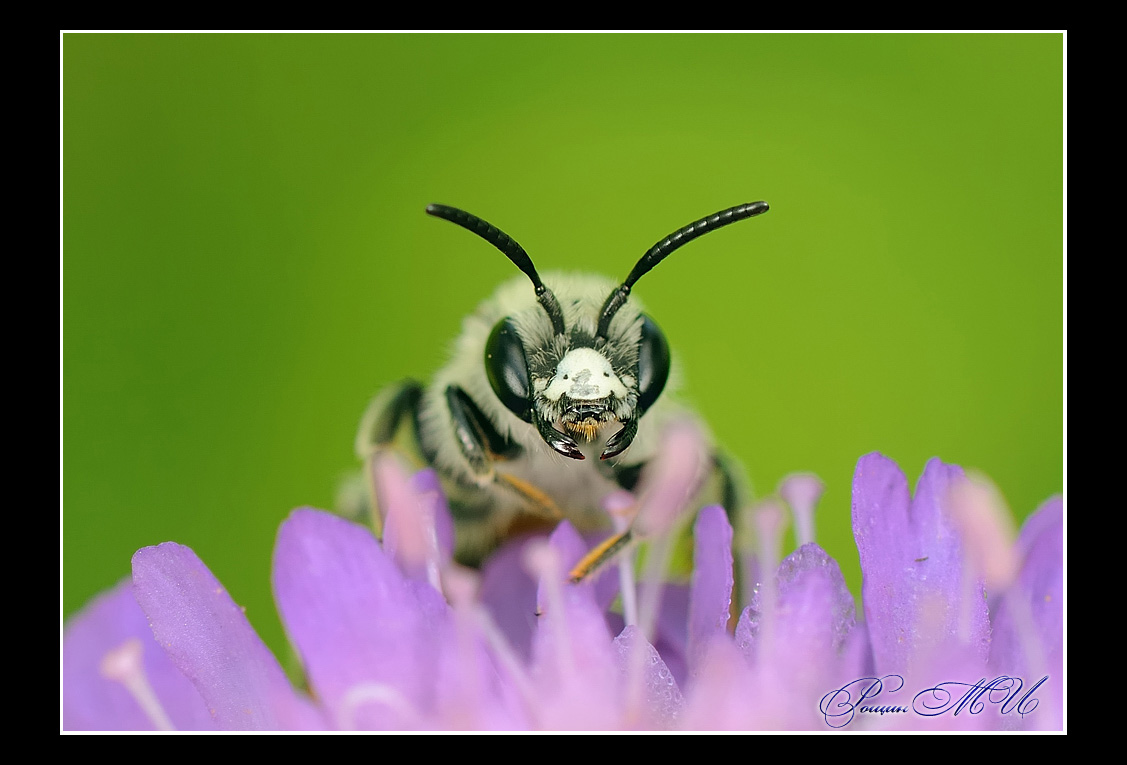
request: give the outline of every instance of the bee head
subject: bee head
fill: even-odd
[[[504,253],[532,281],[537,301],[552,327],[545,337],[533,338],[524,335],[513,316],[496,323],[485,345],[485,370],[492,388],[503,405],[521,419],[534,425],[548,446],[568,458],[585,459],[578,444],[596,442],[612,424],[621,424],[604,445],[600,459],[617,456],[629,446],[637,432],[639,418],[652,406],[668,382],[670,355],[667,340],[655,322],[642,312],[620,312],[627,303],[633,284],[674,250],[709,231],[767,211],[766,202],[757,202],[723,210],[675,231],[652,246],[635,265],[625,281],[607,296],[596,317],[573,317],[570,327],[556,295],[543,283],[529,256],[515,240],[480,218],[456,208],[433,204],[426,207],[429,214],[451,221],[484,238]]]
[[[607,440],[601,455],[604,459],[620,453],[630,443],[638,420],[660,395],[668,379],[670,362],[668,344],[654,320],[637,312],[616,323],[609,338],[596,338],[592,333],[595,321],[593,310],[577,318],[564,335],[553,336],[548,343],[520,331],[528,326],[512,316],[497,322],[486,346],[485,358],[486,372],[495,393],[510,410],[536,426],[546,442],[560,453],[581,460],[579,445]]]

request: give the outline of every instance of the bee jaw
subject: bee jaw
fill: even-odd
[[[560,418],[559,423],[563,430],[577,439],[587,443],[595,441],[599,435],[608,425],[618,422],[619,418],[613,409],[610,397],[596,402],[586,401],[571,401],[565,402],[563,413]]]
[[[591,418],[577,421],[565,421],[562,423],[564,430],[577,439],[587,443],[593,442],[597,438],[599,434],[612,420],[599,421]]]

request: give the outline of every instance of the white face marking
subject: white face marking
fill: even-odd
[[[543,394],[550,400],[557,402],[564,393],[574,400],[594,400],[604,398],[613,393],[621,398],[627,395],[627,388],[614,372],[610,363],[604,355],[590,348],[571,349],[557,365],[555,375]]]

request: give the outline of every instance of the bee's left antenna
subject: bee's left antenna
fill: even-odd
[[[426,209],[427,214],[450,221],[472,232],[492,244],[510,259],[533,283],[538,301],[547,313],[557,335],[565,334],[566,330],[563,314],[557,299],[547,286],[543,284],[528,254],[516,241],[499,229],[479,217],[457,208],[439,204],[429,204]]]
[[[765,201],[758,201],[729,208],[705,217],[675,231],[652,246],[638,261],[622,285],[613,291],[607,299],[601,312],[596,337],[607,338],[611,320],[627,299],[634,283],[675,250],[696,238],[731,223],[764,213],[770,208]]]

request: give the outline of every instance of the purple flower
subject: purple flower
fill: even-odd
[[[864,577],[860,612],[836,563],[813,540],[812,512],[822,488],[811,476],[794,476],[780,488],[807,541],[778,563],[783,507],[771,499],[749,511],[759,532],[755,550],[733,545],[733,527],[722,507],[704,507],[693,521],[694,567],[688,582],[665,581],[671,546],[684,522],[667,500],[685,497],[697,474],[689,470],[646,475],[634,502],[649,552],[638,570],[630,553],[576,585],[568,572],[595,545],[563,521],[549,537],[515,539],[474,572],[452,563],[449,515],[433,472],[408,476],[390,462],[377,467],[382,496],[390,502],[381,543],[368,528],[317,509],[296,509],[279,528],[271,575],[277,606],[305,676],[295,688],[221,584],[190,549],[170,542],[136,552],[132,578],[98,598],[66,625],[63,650],[63,728],[67,730],[217,729],[362,730],[822,730],[1063,728],[1063,506],[1059,498],[1048,501],[1026,524],[1015,543],[997,530],[995,505],[970,490],[960,468],[932,460],[911,497],[899,467],[877,453],[858,463],[853,489],[853,521]],[[671,464],[702,464],[701,434],[681,428],[667,444]],[[632,500],[619,494],[607,502],[619,514]],[[992,551],[1013,562],[994,567]]]
[[[967,479],[960,467],[929,460],[912,497],[902,472],[893,461],[874,453],[859,460],[853,483],[853,526],[863,573],[862,601],[871,647],[873,677],[893,677],[885,688],[903,683],[904,691],[885,694],[880,703],[907,697],[911,716],[885,720],[888,727],[973,729],[1063,729],[1063,501],[1058,497],[1048,500],[1027,521],[1016,546],[1002,531],[1001,509],[978,480]],[[995,575],[992,559],[1014,559],[1014,576]],[[983,582],[991,578],[993,608]]]

